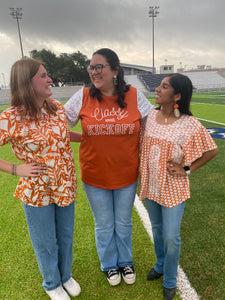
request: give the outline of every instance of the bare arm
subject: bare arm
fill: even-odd
[[[39,163],[34,162],[25,164],[16,165],[0,159],[0,171],[14,175],[17,175],[23,177],[37,177],[43,172],[46,170],[46,166]]]
[[[81,139],[82,133],[79,132],[69,131],[70,137],[70,141],[73,142],[81,142]]]
[[[192,173],[198,169],[203,166],[208,162],[214,157],[217,155],[218,151],[218,149],[214,149],[204,153],[203,155],[191,164],[190,169],[191,173]],[[186,175],[182,165],[172,162],[168,162],[167,168],[170,173],[178,175]]]

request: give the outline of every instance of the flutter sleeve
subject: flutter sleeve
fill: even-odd
[[[138,110],[139,110],[141,114],[141,118],[145,118],[148,114],[151,109],[155,108],[148,100],[141,91],[137,89],[137,100]]]
[[[0,115],[0,146],[7,144],[10,137],[10,125],[11,123],[7,115],[7,113],[3,112]],[[13,126],[11,129],[11,133],[13,130]]]
[[[187,165],[191,165],[192,161],[193,162],[202,156],[204,152],[210,151],[217,148],[217,146],[205,127],[198,121],[197,127],[186,141],[183,147],[183,149],[185,157],[185,164]]]
[[[82,88],[72,96],[64,106],[65,110],[69,125],[72,127],[74,127],[78,121],[79,119],[79,113],[82,106],[83,100],[83,88]]]
[[[144,118],[140,120],[140,124],[139,139],[139,151],[141,154],[142,148],[142,144],[145,131],[147,120],[147,116],[145,117]]]

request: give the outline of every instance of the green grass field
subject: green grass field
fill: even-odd
[[[187,201],[181,229],[182,245],[180,264],[201,299],[208,300],[214,299],[218,300],[224,299],[225,265],[225,258],[224,247],[225,243],[224,228],[225,211],[224,206],[225,168],[225,141],[221,139],[215,139],[219,149],[219,154],[208,164],[191,175],[191,199]],[[81,184],[79,173],[78,152],[79,144],[72,143],[78,178],[78,195],[76,200],[74,246],[74,259],[72,273],[80,284],[82,289],[81,295],[77,299],[85,300],[90,299],[97,300],[120,299],[124,300],[133,299],[144,300],[148,299],[157,300],[163,299],[162,292],[162,278],[154,282],[148,282],[145,277],[155,261],[154,247],[135,209],[133,213],[133,255],[137,277],[136,285],[128,286],[123,282],[117,287],[110,287],[104,275],[100,270],[95,244],[93,218]],[[49,299],[41,285],[42,281],[30,241],[21,201],[14,198],[13,193],[19,178],[0,172],[0,234],[1,238],[0,251],[0,299],[9,300],[20,300]],[[225,105],[219,102],[214,105],[210,105],[207,95],[193,95],[192,111],[195,116],[207,120],[211,120],[216,122],[225,123]],[[8,145],[1,147],[1,158],[13,162],[17,162]],[[221,127],[223,126],[203,121],[206,127]],[[75,130],[80,131],[80,123]],[[180,299],[178,293],[174,299]]]

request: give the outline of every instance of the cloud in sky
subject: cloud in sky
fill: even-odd
[[[214,67],[225,67],[224,51],[225,47],[224,31],[225,25],[224,13],[225,9],[225,0],[219,0],[178,0],[168,0],[164,1],[156,0],[53,0],[1,0],[0,5],[0,87],[3,83],[3,75],[8,84],[9,75],[11,66],[21,55],[17,24],[10,14],[9,7],[22,7],[23,16],[20,25],[24,55],[28,56],[31,50],[40,50],[44,48],[52,51],[56,54],[64,53],[72,53],[79,50],[89,58],[96,49],[103,47],[108,47],[116,51],[122,63],[152,66],[152,20],[149,16],[149,6],[159,6],[159,13],[155,20],[155,65],[158,70],[161,64],[173,64],[177,68],[182,65],[191,68],[201,65],[210,65]]]

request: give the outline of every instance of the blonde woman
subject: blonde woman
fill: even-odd
[[[74,200],[77,192],[76,175],[72,150],[70,144],[68,126],[63,106],[59,102],[49,98],[52,94],[50,85],[52,81],[42,63],[30,58],[23,58],[12,65],[10,83],[11,91],[11,106],[0,114],[0,146],[9,143],[15,156],[22,162],[17,165],[0,159],[0,170],[20,177],[14,196],[22,200],[30,236],[43,280],[43,287],[52,300],[70,300],[69,294],[75,296],[80,294],[81,289],[78,283],[73,279],[71,274],[74,220]],[[77,132],[77,140],[79,141],[80,136]]]

